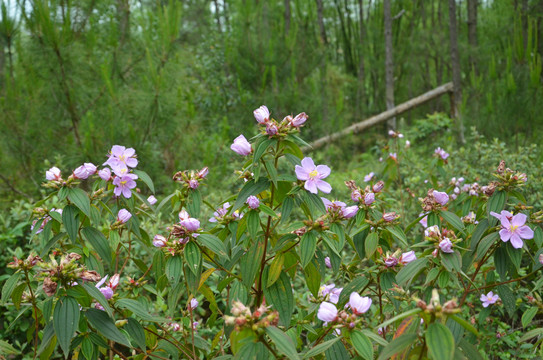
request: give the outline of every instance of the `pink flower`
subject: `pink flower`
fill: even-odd
[[[424,232],[426,237],[441,237],[441,233],[439,227],[436,225],[435,225],[428,227]]]
[[[156,204],[157,200],[155,196],[152,195],[148,197],[147,200],[150,205],[152,205]]]
[[[505,210],[502,210],[500,214],[499,214],[495,212],[491,211],[490,214],[491,215],[495,217],[501,222],[502,219],[504,218],[510,221],[512,220],[513,216],[514,215],[510,212]]]
[[[293,127],[299,127],[305,123],[308,117],[305,113],[306,112],[303,112],[295,116],[290,122]]]
[[[540,264],[542,264],[543,266],[543,254],[540,254],[539,256],[539,260]]]
[[[488,307],[491,304],[493,304],[497,302],[499,298],[500,297],[496,294],[495,296],[491,290],[489,293],[485,295],[483,293],[480,298],[480,299],[484,308]]]
[[[270,113],[268,109],[265,105],[263,105],[261,106],[253,112],[254,116],[256,120],[259,124],[262,124],[268,121],[270,116]]]
[[[117,216],[117,221],[124,224],[125,223],[132,217],[132,215],[129,211],[125,209],[120,209]]]
[[[188,307],[189,307],[189,309],[193,310],[198,307],[199,303],[197,299],[196,298],[192,298]]]
[[[336,320],[337,316],[337,309],[335,305],[327,302],[322,302],[320,306],[319,307],[317,314],[317,318],[322,321],[326,324],[329,322],[332,322]]]
[[[400,216],[395,213],[396,212],[391,212],[387,213],[384,213],[382,219],[387,222],[391,222],[395,220]]]
[[[398,259],[392,256],[388,257],[387,257],[384,262],[387,267],[393,267],[398,264]]]
[[[428,216],[427,215],[425,216],[420,220],[419,221],[420,224],[425,228],[429,227],[428,226],[427,221],[428,220]],[[425,215],[421,213],[420,215],[419,213],[419,217],[423,215]]]
[[[320,288],[319,295],[323,297],[324,297],[328,296],[328,300],[332,303],[336,305],[339,300],[339,296],[343,288],[335,288],[335,284],[331,284],[329,285],[325,285]]]
[[[266,131],[267,135],[272,136],[278,133],[278,128],[276,124],[271,122],[268,122],[266,126]]]
[[[452,250],[453,245],[449,238],[445,238],[439,243],[439,247],[443,253],[451,253],[455,252]]]
[[[435,199],[438,204],[444,205],[449,201],[449,197],[446,192],[441,192],[434,190],[433,193]]]
[[[356,202],[360,202],[362,196],[359,190],[353,190],[351,193],[351,197],[352,201]]]
[[[53,167],[46,171],[46,180],[50,181],[59,180],[61,179],[61,170],[57,167]]]
[[[226,215],[231,205],[230,206],[229,202],[225,202],[222,207],[218,209],[213,213],[213,217],[209,219],[209,222],[216,222],[222,218]]]
[[[197,176],[201,179],[203,179],[208,175],[209,171],[208,167],[204,167],[204,168],[200,170],[197,174]]]
[[[119,278],[120,278],[119,274],[114,274],[111,278],[109,282],[106,283],[106,281],[108,276],[107,275],[103,278],[95,285],[105,297],[108,300],[112,298],[114,294],[114,290],[115,290],[119,282]],[[105,282],[106,286],[101,287]]]
[[[108,165],[116,172],[117,169],[122,169],[127,170],[128,167],[133,168],[137,167],[138,161],[135,152],[134,148],[127,148],[123,146],[118,145],[114,145],[110,151],[109,157],[107,161],[102,165]]]
[[[375,184],[374,184],[372,188],[375,193],[381,192],[384,187],[384,182],[382,181],[380,181]]]
[[[397,154],[395,153],[389,153],[389,156],[388,157],[395,161],[397,161]]]
[[[108,168],[104,168],[99,171],[98,172],[98,176],[102,179],[106,181],[109,181],[111,178],[111,170]]]
[[[197,189],[199,187],[199,183],[198,180],[192,179],[193,180],[189,180],[188,184],[191,189]]]
[[[351,218],[356,215],[356,214],[358,210],[358,206],[349,206],[351,207],[346,207],[342,208],[342,214],[345,219],[347,219]]]
[[[252,150],[251,144],[249,143],[243,135],[241,135],[236,138],[231,146],[231,149],[238,154],[244,156],[246,156],[250,154]]]
[[[96,173],[96,166],[95,166],[91,163],[84,163],[84,164],[80,166],[73,171],[73,176],[78,179],[84,180],[88,178],[92,174]]]
[[[136,184],[135,180],[139,178],[137,175],[130,173],[124,175],[115,177],[113,181],[113,185],[115,185],[114,194],[119,197],[122,194],[126,198],[131,198],[131,189],[135,188],[137,184]]]
[[[358,293],[354,292],[350,295],[349,303],[348,301],[347,305],[350,307],[354,314],[360,314],[364,313],[368,311],[372,303],[372,302],[371,298],[367,297],[361,297]]]
[[[326,267],[331,269],[332,267],[330,257],[325,257],[324,261],[325,263],[325,265]],[[540,259],[542,255],[543,257],[543,253],[540,257]]]
[[[316,166],[311,158],[305,157],[301,162],[302,166],[296,165],[295,170],[298,179],[306,182],[305,183],[304,188],[314,194],[317,194],[318,190],[320,190],[325,193],[331,193],[332,187],[328,183],[322,180],[328,176],[331,171],[329,167],[325,165],[320,165]]]
[[[153,241],[153,245],[156,247],[162,247],[166,246],[167,242],[166,238],[163,236],[158,234],[154,236]]]
[[[519,213],[512,217],[511,221],[505,216],[501,216],[501,224],[502,228],[499,233],[502,241],[506,242],[510,240],[513,247],[517,249],[522,248],[523,244],[522,239],[532,239],[534,235],[533,230],[529,226],[525,225],[527,217],[525,214]]]
[[[414,251],[408,251],[410,252],[403,253],[400,258],[399,261],[401,264],[405,265],[417,259]]]
[[[437,154],[442,160],[446,160],[449,156],[449,154],[439,147],[435,149],[435,154]]]
[[[189,231],[196,231],[200,227],[200,223],[199,220],[190,217],[188,213],[184,210],[182,210],[179,214],[180,224],[184,227]]]
[[[372,172],[371,172],[364,177],[364,182],[369,182],[373,179],[375,174]]]
[[[405,144],[405,148],[407,149],[410,148],[411,143],[410,142],[409,140],[406,140]]]
[[[364,204],[368,206],[372,204],[375,200],[375,194],[371,192],[369,192],[364,195]]]
[[[257,209],[258,208],[260,203],[258,198],[256,196],[252,195],[247,198],[246,202],[249,208],[253,209]]]

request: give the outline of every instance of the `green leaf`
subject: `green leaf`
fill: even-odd
[[[428,215],[427,222],[428,227],[430,227],[434,225],[437,225],[440,229],[441,227],[441,222],[440,218],[438,214],[434,212],[430,212]]]
[[[504,243],[503,245],[498,247],[494,254],[494,262],[496,269],[496,270],[500,276],[500,277],[504,282],[506,279],[506,275],[508,264],[508,258],[507,251],[504,245],[506,245]]]
[[[463,339],[459,342],[459,346],[463,351],[463,352],[467,358],[467,359],[474,360],[484,360],[475,346],[474,346],[470,343],[464,339]]]
[[[91,213],[90,200],[86,192],[79,188],[70,188],[68,195],[68,199],[78,207],[87,217],[91,218]]]
[[[7,342],[2,340],[0,340],[0,354],[5,355],[18,355],[21,353],[20,352]]]
[[[169,258],[166,262],[165,273],[168,280],[173,287],[177,285],[180,281],[183,270],[183,262],[180,256],[176,255]]]
[[[473,326],[467,321],[463,319],[456,315],[449,315],[449,318],[455,321],[467,330],[474,334],[475,336],[479,336],[479,334],[475,327]]]
[[[187,211],[191,217],[198,218],[200,215],[202,199],[201,198],[201,194],[199,189],[190,189],[188,195],[186,206]]]
[[[509,315],[510,316],[514,316],[513,315],[516,311],[516,297],[515,295],[510,288],[506,285],[501,285],[497,287],[497,291],[499,296],[503,303],[506,310]]]
[[[529,331],[520,338],[519,341],[521,343],[526,342],[526,341],[538,336],[543,335],[543,328],[537,328]]]
[[[377,328],[383,328],[397,321],[405,318],[419,313],[422,312],[422,309],[418,308],[414,309],[412,309],[396,316],[388,320],[377,326]]]
[[[355,278],[349,283],[345,286],[340,294],[339,301],[338,299],[338,304],[342,305],[347,302],[351,293],[356,292],[360,293],[366,286],[369,282],[369,280],[365,277],[360,276],[360,277]]]
[[[401,286],[408,285],[421,271],[425,269],[429,259],[423,258],[412,261],[400,270],[396,276],[397,283]]]
[[[283,200],[283,201],[280,212],[281,212],[281,223],[283,223],[289,220],[290,215],[294,206],[294,201],[292,197],[288,196]]]
[[[536,307],[532,307],[527,310],[526,310],[522,316],[521,322],[523,327],[526,328],[531,322],[534,317],[537,313],[538,312],[538,308]]]
[[[132,299],[119,299],[115,304],[117,307],[131,311],[134,314],[144,320],[152,322],[166,322],[168,319],[154,315],[150,314],[144,307],[141,303],[136,300]]]
[[[258,211],[252,210],[251,210],[246,214],[247,222],[247,228],[252,239],[253,238],[254,239],[260,229],[260,217]]]
[[[112,256],[108,241],[104,235],[98,230],[94,228],[90,227],[84,227],[81,231],[86,240],[91,244],[101,258],[109,265],[111,265]]]
[[[235,203],[231,210],[233,212],[241,207],[246,201],[248,197],[252,195],[256,195],[265,190],[269,187],[270,183],[267,179],[261,178],[256,182],[253,180],[248,181],[243,187],[238,195]]]
[[[409,246],[407,240],[407,238],[403,230],[398,226],[394,226],[392,227],[388,227],[387,230],[400,242],[402,246],[407,247]]]
[[[72,243],[76,243],[78,233],[79,225],[79,212],[74,205],[67,205],[63,210],[62,217],[62,221],[68,235],[72,241]]]
[[[382,349],[380,354],[377,360],[387,360],[394,355],[400,352],[414,344],[417,338],[417,334],[405,334],[390,342],[389,344]]]
[[[132,338],[140,349],[145,352],[146,350],[146,341],[144,329],[139,322],[132,318],[127,318],[128,322],[125,326],[125,328],[128,333]]]
[[[487,214],[490,227],[493,227],[498,221],[498,219],[491,215],[490,216],[490,212],[494,212],[499,213],[503,210],[506,202],[507,195],[505,191],[495,191],[488,201],[487,206]]]
[[[37,354],[40,355],[48,346],[51,342],[55,335],[55,331],[54,327],[53,322],[48,322],[43,331],[43,335],[41,341]]]
[[[319,344],[312,348],[304,354],[303,359],[308,359],[315,356],[320,354],[326,351],[338,341],[342,338],[341,337],[337,337]]]
[[[462,263],[462,259],[460,255],[457,251],[452,252],[454,253],[441,253],[442,262],[445,267],[449,272],[453,269],[459,272],[461,271]]]
[[[326,350],[325,355],[325,359],[328,360],[350,360],[351,358],[344,345],[341,341],[337,341],[339,342],[334,343],[330,348]],[[328,339],[332,336],[330,336],[326,339]]]
[[[285,257],[283,253],[279,253],[275,255],[275,256],[269,267],[268,275],[267,279],[266,286],[267,287],[271,286],[279,277],[283,268],[284,261]]]
[[[106,312],[96,309],[90,307],[85,313],[88,320],[93,327],[100,333],[108,339],[131,348],[131,345],[127,338],[119,331],[115,325],[114,321],[108,316]]]
[[[133,169],[133,173],[135,173],[138,177],[141,180],[148,186],[152,193],[155,193],[155,190],[153,182],[150,176],[145,172],[141,170]]]
[[[447,327],[440,323],[431,323],[428,327],[425,336],[430,358],[434,360],[452,360],[454,356],[454,351],[455,345],[453,335]]]
[[[222,240],[215,236],[216,235],[202,233],[197,237],[197,241],[210,250],[214,253],[220,256],[227,257],[227,250],[225,245]]]
[[[307,265],[313,258],[315,254],[317,242],[317,238],[313,231],[309,231],[303,235],[300,242],[301,262],[302,267],[305,268]]]
[[[7,279],[2,288],[2,292],[1,303],[4,304],[11,298],[11,295],[17,284],[22,274],[21,272],[16,272]]]
[[[264,242],[255,242],[244,255],[240,258],[240,269],[241,273],[242,281],[244,285],[250,288],[255,281],[255,277],[259,269],[264,250]]]
[[[498,232],[494,232],[484,237],[479,243],[477,247],[475,259],[475,261],[477,261],[481,260],[488,250],[495,242],[499,237],[499,233]]]
[[[109,316],[113,316],[113,313],[111,308],[107,300],[99,289],[94,286],[94,284],[90,284],[84,282],[81,284],[83,287],[91,297],[95,299],[104,309],[108,314]]]
[[[70,347],[71,341],[77,329],[79,322],[80,311],[78,302],[73,297],[61,297],[55,306],[53,317],[53,324],[56,335],[65,358],[68,358],[70,351]]]
[[[479,223],[475,228],[472,234],[470,248],[472,252],[474,252],[482,237],[482,236],[489,227],[487,219],[482,219]]]
[[[365,254],[368,259],[373,255],[376,250],[378,246],[379,237],[377,233],[375,232],[371,232],[367,237],[365,240]]]
[[[184,252],[184,256],[187,263],[188,267],[193,274],[198,275],[201,273],[202,259],[202,255],[197,245],[194,242],[190,241],[185,245]]]
[[[276,139],[272,138],[264,138],[263,140],[256,145],[256,148],[254,154],[253,160],[253,164],[256,164],[260,159],[264,153],[269,147],[274,146],[277,141]]]
[[[290,279],[284,271],[275,283],[269,287],[264,287],[264,294],[267,301],[271,304],[273,308],[279,312],[280,325],[288,327],[290,324],[291,317],[294,310],[295,303],[294,301]]]
[[[290,337],[280,330],[274,326],[270,326],[265,329],[267,334],[276,346],[278,351],[286,356],[290,359],[300,359],[295,346]]]
[[[304,277],[307,285],[312,294],[317,299],[319,291],[321,282],[321,275],[316,266],[315,267],[315,262],[310,262],[304,269]]]
[[[461,219],[455,214],[451,212],[445,210],[441,210],[440,213],[444,220],[446,221],[455,228],[461,231],[462,231],[466,228],[465,227]]]
[[[373,346],[371,342],[366,335],[359,331],[354,331],[351,335],[351,340],[352,344],[359,355],[364,359],[369,360],[373,360]]]

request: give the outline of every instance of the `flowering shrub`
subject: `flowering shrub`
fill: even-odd
[[[200,190],[211,170],[180,171],[173,176],[180,189],[161,199],[141,194],[143,183],[154,194],[153,180],[141,169],[134,149],[115,145],[101,168],[87,162],[66,177],[55,167],[46,172],[44,185],[59,202],[48,209],[48,198],[36,204],[32,238],[37,250],[8,264],[15,271],[2,286],[2,303],[33,312],[27,340],[33,345],[32,357],[79,356],[88,360],[116,356],[120,358],[224,358],[361,358],[366,359],[411,358],[452,359],[458,357],[481,359],[502,335],[502,324],[519,323],[528,330],[522,337],[525,354],[536,354],[543,331],[534,321],[543,303],[537,291],[543,284],[538,278],[543,256],[543,233],[537,225],[543,218],[543,213],[527,205],[520,191],[528,179],[524,173],[508,169],[502,161],[490,183],[457,191],[463,185],[459,178],[440,188],[420,189],[420,216],[407,217],[402,207],[391,205],[388,193],[395,179],[382,180],[374,172],[345,182],[351,199],[334,199],[332,186],[324,180],[333,170],[304,156],[299,147],[307,145],[298,135],[309,116],[303,113],[276,121],[264,105],[253,112],[261,131],[251,139],[239,135],[230,147],[244,161],[239,172],[239,192],[216,206],[203,201]],[[440,167],[454,160],[440,147],[433,154]],[[398,148],[386,161],[393,167],[403,155]],[[19,353],[15,347],[1,341],[5,353]],[[203,203],[213,210],[212,218],[204,217]],[[400,133],[390,133],[396,142],[404,138]]]

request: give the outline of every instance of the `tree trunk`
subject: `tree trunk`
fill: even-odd
[[[464,135],[464,131],[460,112],[460,108],[462,101],[461,73],[458,46],[458,38],[456,14],[456,0],[449,0],[449,24],[450,44],[451,66],[452,68],[453,88],[453,117],[457,120],[460,142],[465,143]]]
[[[217,25],[218,30],[219,34],[222,34],[222,30],[221,19],[220,11],[219,7],[218,2],[217,0],[213,0],[213,2],[215,9],[215,14]]]
[[[468,12],[468,40],[470,48],[469,57],[469,61],[471,69],[476,70],[476,57],[475,57],[477,46],[477,16],[478,0],[467,0]]]
[[[363,0],[358,0],[359,10],[359,42],[358,46],[359,50],[358,52],[359,60],[358,76],[357,99],[357,108],[360,114],[362,114],[364,109],[364,105],[368,103],[366,102],[365,85],[365,71],[363,45],[366,39],[366,32],[364,20]]]
[[[290,0],[284,0],[285,8],[285,12],[284,17],[285,15],[285,35],[288,36],[290,28],[291,17],[291,13]]]
[[[130,5],[128,0],[118,0],[116,5],[117,9],[117,13],[119,24],[119,43],[121,47],[127,40],[129,35],[130,17]]]
[[[322,0],[316,0],[317,7],[318,23],[320,31],[321,39],[324,45],[328,44],[327,36],[323,18],[323,4]]]
[[[390,0],[384,0],[384,25],[385,47],[385,83],[386,89],[385,93],[387,110],[394,108],[394,71],[393,53],[392,30],[392,26],[391,7]],[[394,117],[388,120],[388,127],[395,130],[396,128],[396,119]]]

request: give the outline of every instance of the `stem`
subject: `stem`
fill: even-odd
[[[194,358],[195,359],[197,359],[198,358],[195,351],[194,338],[194,333],[192,324],[193,322],[192,310],[189,304],[190,320],[191,335],[192,343],[192,350]],[[183,272],[186,288],[189,289],[189,287],[187,279],[185,272],[185,268],[183,266]]]
[[[34,350],[33,359],[36,359],[37,355],[38,340],[39,326],[37,311],[36,301],[34,295],[31,285],[30,279],[28,275],[28,270],[25,269],[24,271],[27,282],[28,287],[31,295],[33,311],[34,311],[35,321],[35,327],[34,346]]]
[[[188,353],[181,347],[177,344],[173,342],[167,338],[159,334],[152,330],[147,327],[144,327],[145,330],[153,334],[159,338],[164,340],[168,342],[173,345],[185,355],[188,359],[193,360],[189,353]]]
[[[515,282],[520,281],[524,279],[529,277],[534,274],[540,270],[536,270],[536,271],[518,278],[505,281],[488,285],[474,289],[469,290],[468,293],[469,293],[482,290],[484,289],[491,288],[506,284]]]
[[[471,278],[471,281],[468,283],[466,288],[462,296],[459,306],[463,305],[469,292],[470,292],[471,285],[482,267],[483,264],[488,260],[495,250],[497,246],[492,246],[494,247],[489,248],[483,257],[480,263],[478,263],[477,267],[474,273]]]
[[[259,341],[263,343],[273,355],[276,359],[280,358],[280,357],[277,353],[268,343],[263,337],[262,335],[260,338],[259,336]]]

